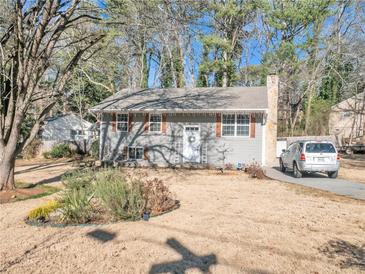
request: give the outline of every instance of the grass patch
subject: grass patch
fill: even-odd
[[[30,199],[35,199],[50,195],[60,191],[60,189],[59,188],[47,185],[38,184],[34,184],[22,182],[16,182],[16,190],[18,194],[14,194],[17,196],[14,200],[15,201],[22,201]],[[26,190],[29,192],[23,193],[22,194],[22,190]]]
[[[16,181],[15,184],[16,188],[22,189],[34,187],[34,184],[28,183],[21,181]]]

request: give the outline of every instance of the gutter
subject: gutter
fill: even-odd
[[[153,112],[158,113],[209,113],[230,112],[255,112],[260,113],[264,112],[266,113],[268,112],[268,108],[245,108],[241,109],[189,109],[185,110],[181,109],[139,109],[141,110],[135,109],[130,110],[128,109],[109,109],[105,110],[95,109],[90,109],[89,112],[94,114],[101,113],[127,113],[125,112],[132,113],[149,113]]]

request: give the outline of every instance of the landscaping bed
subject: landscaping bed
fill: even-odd
[[[48,202],[30,211],[26,219],[26,223],[39,225],[41,224],[54,225],[97,224],[109,223],[124,220],[138,220],[142,218],[147,219],[152,216],[159,215],[179,207],[179,203],[174,197],[162,180],[155,178],[146,178],[146,174],[142,172],[127,173],[117,169],[101,169],[97,171],[88,169],[73,171],[63,176],[62,180],[65,187],[57,199]]]

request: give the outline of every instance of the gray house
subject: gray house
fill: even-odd
[[[277,111],[278,81],[277,75],[268,76],[267,86],[255,87],[160,89],[123,90],[106,99],[89,111],[99,116],[100,130],[100,160],[107,162],[119,162],[136,161],[141,165],[155,164],[160,166],[201,165],[214,166],[246,164],[255,161],[263,165],[275,163]]]
[[[42,140],[59,141],[71,141],[87,140],[93,137],[92,123],[80,118],[79,116],[73,113],[66,113],[64,114],[60,114],[46,119],[40,133]]]
[[[72,144],[76,145],[79,149],[85,152],[88,150],[94,137],[94,131],[93,124],[81,118],[77,115],[73,113],[64,113],[49,117],[45,120],[43,125],[39,133],[39,137],[42,141],[42,145],[40,149],[40,153],[46,152],[52,149],[55,144],[65,143]]]

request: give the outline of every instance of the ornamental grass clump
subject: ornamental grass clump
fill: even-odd
[[[91,205],[91,200],[94,195],[89,189],[85,188],[73,188],[69,189],[66,189],[64,193],[60,199],[61,206],[60,210],[62,213],[61,221],[65,223],[86,223],[90,221],[92,215],[93,209]]]
[[[65,185],[65,190],[60,198],[62,216],[61,221],[67,223],[85,223],[91,220],[93,209],[91,205],[91,201],[94,196],[93,182],[94,175],[91,170],[76,170],[62,177],[63,184]]]
[[[67,190],[74,189],[79,189],[83,188],[87,189],[92,192],[92,187],[93,189],[92,183],[95,178],[95,173],[91,170],[86,169],[82,170],[76,170],[66,174],[62,177],[62,181]]]
[[[97,174],[95,182],[95,196],[100,199],[104,205],[111,213],[115,219],[128,220],[135,220],[140,219],[144,209],[145,203],[143,195],[142,182],[134,178],[134,179],[129,178],[118,171],[108,170]]]

